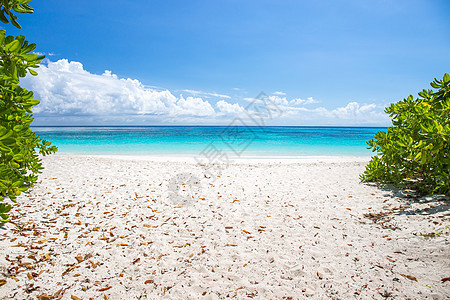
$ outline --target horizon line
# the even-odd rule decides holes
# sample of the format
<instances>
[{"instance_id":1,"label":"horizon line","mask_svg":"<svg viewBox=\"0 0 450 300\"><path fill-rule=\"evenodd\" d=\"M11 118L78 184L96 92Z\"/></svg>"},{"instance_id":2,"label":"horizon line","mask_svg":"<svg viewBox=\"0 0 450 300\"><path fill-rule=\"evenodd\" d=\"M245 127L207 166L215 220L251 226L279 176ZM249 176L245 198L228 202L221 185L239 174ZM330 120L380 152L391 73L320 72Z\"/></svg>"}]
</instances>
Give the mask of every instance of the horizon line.
<instances>
[{"instance_id":1,"label":"horizon line","mask_svg":"<svg viewBox=\"0 0 450 300\"><path fill-rule=\"evenodd\" d=\"M31 125L31 127L87 127L85 128L92 127L98 128L117 127L253 127L251 128L258 127L313 127L334 128L387 128L390 126L365 126L343 125L266 125L262 126L254 125L248 126L226 125Z\"/></svg>"}]
</instances>

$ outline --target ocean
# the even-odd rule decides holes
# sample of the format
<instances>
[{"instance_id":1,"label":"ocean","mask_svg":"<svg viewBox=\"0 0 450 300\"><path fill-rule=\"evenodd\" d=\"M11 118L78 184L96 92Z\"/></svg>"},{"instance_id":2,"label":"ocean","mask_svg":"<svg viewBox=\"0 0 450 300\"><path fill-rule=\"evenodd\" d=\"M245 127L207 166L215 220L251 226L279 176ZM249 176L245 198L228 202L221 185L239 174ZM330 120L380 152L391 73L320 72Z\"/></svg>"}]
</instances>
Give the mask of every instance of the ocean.
<instances>
[{"instance_id":1,"label":"ocean","mask_svg":"<svg viewBox=\"0 0 450 300\"><path fill-rule=\"evenodd\" d=\"M59 148L59 153L68 154L125 155L190 156L223 155L237 157L272 156L369 156L373 153L368 149L366 142L372 138L375 133L386 128L378 127L305 127L291 126L257 127L209 126L143 126L141 127L33 127L34 131L44 139L50 141Z\"/></svg>"}]
</instances>

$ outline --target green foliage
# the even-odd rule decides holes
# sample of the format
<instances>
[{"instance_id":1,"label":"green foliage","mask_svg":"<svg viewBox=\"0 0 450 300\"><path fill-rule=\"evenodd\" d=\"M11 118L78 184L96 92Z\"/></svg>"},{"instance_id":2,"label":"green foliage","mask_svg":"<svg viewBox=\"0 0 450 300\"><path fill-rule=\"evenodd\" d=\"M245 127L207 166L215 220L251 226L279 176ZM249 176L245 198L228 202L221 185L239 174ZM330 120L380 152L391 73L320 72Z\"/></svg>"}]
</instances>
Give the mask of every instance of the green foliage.
<instances>
[{"instance_id":1,"label":"green foliage","mask_svg":"<svg viewBox=\"0 0 450 300\"><path fill-rule=\"evenodd\" d=\"M368 164L365 171L361 176L361 180L365 182L371 182L392 183L404 187L412 188L423 194L439 193L449 195L450 193L450 76L446 73L441 80L434 79L430 86L436 90L424 90L418 93L419 97L415 99L411 96L389 106L386 111L392 119L392 126L386 131L380 131L368 143L373 152L377 153Z\"/></svg>"},{"instance_id":2,"label":"green foliage","mask_svg":"<svg viewBox=\"0 0 450 300\"><path fill-rule=\"evenodd\" d=\"M31 53L37 46L33 43L28 43L23 35L13 36L6 36L5 30L0 30L0 222L8 222L8 213L11 209L11 204L6 203L8 199L14 203L18 195L33 185L37 179L37 175L43 168L39 155L46 155L58 150L47 141L41 139L31 130L30 126L33 120L32 113L32 107L38 104L39 100L33 100L33 92L26 90L19 85L19 78L26 76L27 72L33 75L38 75L32 68L37 68L44 57ZM21 28L17 21L17 17L10 10L20 13L32 13L33 9L27 4L32 0L0 0L0 20L4 23L8 23L7 15L14 26Z\"/></svg>"},{"instance_id":3,"label":"green foliage","mask_svg":"<svg viewBox=\"0 0 450 300\"><path fill-rule=\"evenodd\" d=\"M9 22L7 17L9 17L9 19L14 26L20 29L21 29L21 27L17 21L17 16L11 11L13 10L18 13L25 13L32 14L35 10L30 6L27 4L32 1L30 0L2 0L0 3L1 7L0 8L0 21L4 23L4 24L8 24Z\"/></svg>"}]
</instances>

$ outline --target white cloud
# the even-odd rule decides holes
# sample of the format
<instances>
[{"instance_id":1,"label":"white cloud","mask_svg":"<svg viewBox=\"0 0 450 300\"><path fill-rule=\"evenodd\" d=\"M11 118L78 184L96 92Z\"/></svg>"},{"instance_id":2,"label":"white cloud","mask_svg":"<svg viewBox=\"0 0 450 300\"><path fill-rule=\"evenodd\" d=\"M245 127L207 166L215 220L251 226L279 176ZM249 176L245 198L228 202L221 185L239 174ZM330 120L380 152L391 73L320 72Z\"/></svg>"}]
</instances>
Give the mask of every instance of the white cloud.
<instances>
[{"instance_id":1,"label":"white cloud","mask_svg":"<svg viewBox=\"0 0 450 300\"><path fill-rule=\"evenodd\" d=\"M374 124L383 125L387 125L389 122L389 118L383 111L385 107L380 107L374 104L364 104L362 105L354 101L348 103L346 106L338 107L334 109L330 109L323 107L312 108L289 106L282 106L281 108L284 114L287 118L295 118L297 124L312 125L376 125Z\"/></svg>"},{"instance_id":2,"label":"white cloud","mask_svg":"<svg viewBox=\"0 0 450 300\"><path fill-rule=\"evenodd\" d=\"M289 105L304 105L317 103L319 102L311 97L309 97L306 99L296 98L291 100L289 103L291 104Z\"/></svg>"},{"instance_id":3,"label":"white cloud","mask_svg":"<svg viewBox=\"0 0 450 300\"><path fill-rule=\"evenodd\" d=\"M277 91L273 93L274 95L285 96L286 94L286 93L279 91Z\"/></svg>"},{"instance_id":4,"label":"white cloud","mask_svg":"<svg viewBox=\"0 0 450 300\"><path fill-rule=\"evenodd\" d=\"M237 103L233 104L227 102L223 100L216 102L216 105L218 109L221 114L230 115L237 115L245 111L245 109Z\"/></svg>"},{"instance_id":5,"label":"white cloud","mask_svg":"<svg viewBox=\"0 0 450 300\"><path fill-rule=\"evenodd\" d=\"M204 96L207 98L209 98L209 96L220 98L232 99L231 98L231 97L227 95L215 93L206 92L194 90L193 90L186 89L182 91L185 92L189 93L193 95L200 96Z\"/></svg>"},{"instance_id":6,"label":"white cloud","mask_svg":"<svg viewBox=\"0 0 450 300\"><path fill-rule=\"evenodd\" d=\"M278 105L288 105L289 103L286 98L287 97L273 96L268 96L268 99L274 103Z\"/></svg>"},{"instance_id":7,"label":"white cloud","mask_svg":"<svg viewBox=\"0 0 450 300\"><path fill-rule=\"evenodd\" d=\"M181 95L181 98L177 101L175 107L174 105L175 110L172 114L179 115L187 115L201 117L212 116L216 113L213 108L208 101L204 101L200 98L188 97L185 100Z\"/></svg>"},{"instance_id":8,"label":"white cloud","mask_svg":"<svg viewBox=\"0 0 450 300\"><path fill-rule=\"evenodd\" d=\"M273 103L279 105L288 105L289 103L286 98L287 97L273 96L269 96L263 95L262 97L258 98L250 98L248 97L243 99L249 102L258 103L264 103L268 104Z\"/></svg>"},{"instance_id":9,"label":"white cloud","mask_svg":"<svg viewBox=\"0 0 450 300\"><path fill-rule=\"evenodd\" d=\"M375 104L360 105L358 102L350 102L344 107L340 107L335 109L331 111L332 114L339 118L344 119L349 119L353 118L364 117L364 118L369 117L370 114L374 113L374 108L375 110L376 106Z\"/></svg>"},{"instance_id":10,"label":"white cloud","mask_svg":"<svg viewBox=\"0 0 450 300\"><path fill-rule=\"evenodd\" d=\"M279 93L279 95L275 95L264 97L258 98L244 98L244 100L251 102L263 103L265 101L270 103L270 102L274 103L278 105L293 106L312 104L318 103L319 102L311 97L309 97L306 99L296 98L289 101L288 101L286 97L281 97L280 95L285 93L279 92L277 92L273 94Z\"/></svg>"},{"instance_id":11,"label":"white cloud","mask_svg":"<svg viewBox=\"0 0 450 300\"><path fill-rule=\"evenodd\" d=\"M107 69L100 76L86 71L80 62L62 59L55 62L48 61L46 65L41 65L38 76L28 76L22 80L23 86L35 92L36 98L42 101L34 110L36 119L40 125L72 125L87 124L97 125L110 124L114 125L127 124L217 124L227 125L234 117L239 116L245 118L252 112L252 105L263 104L267 106L257 106L261 109L268 106L276 109L276 113L267 114L274 118L265 123L271 125L285 124L290 125L331 125L386 124L388 119L383 112L383 108L373 104L360 104L354 101L349 103L344 106L331 109L323 107L307 108L303 105L318 103L311 96L305 100L300 98L289 100L280 91L265 99L245 98L243 100L254 102L247 105L247 114L242 99L239 103L223 100L231 98L230 96L192 90L184 90L191 96L175 95L170 90L146 86L136 79L120 78ZM219 98L213 100L206 100L209 96Z\"/></svg>"},{"instance_id":12,"label":"white cloud","mask_svg":"<svg viewBox=\"0 0 450 300\"><path fill-rule=\"evenodd\" d=\"M101 75L92 74L85 70L81 63L63 59L56 62L49 62L47 66L41 65L38 76L34 77L29 76L24 79L24 83L37 94L41 102L35 109L35 113L43 115L72 115L76 116L85 115L89 116L98 115L103 116L126 115L160 115L175 116L186 115L195 117L202 116L209 116L214 114L214 110L210 104L200 98L189 97L185 99L181 96L177 97L167 90L159 91L145 87L137 80L128 78L124 79L107 70Z\"/></svg>"},{"instance_id":13,"label":"white cloud","mask_svg":"<svg viewBox=\"0 0 450 300\"><path fill-rule=\"evenodd\" d=\"M47 54L43 52L32 52L32 53L37 55L40 56L44 55L49 56L53 56L56 55L52 52L47 53Z\"/></svg>"}]
</instances>

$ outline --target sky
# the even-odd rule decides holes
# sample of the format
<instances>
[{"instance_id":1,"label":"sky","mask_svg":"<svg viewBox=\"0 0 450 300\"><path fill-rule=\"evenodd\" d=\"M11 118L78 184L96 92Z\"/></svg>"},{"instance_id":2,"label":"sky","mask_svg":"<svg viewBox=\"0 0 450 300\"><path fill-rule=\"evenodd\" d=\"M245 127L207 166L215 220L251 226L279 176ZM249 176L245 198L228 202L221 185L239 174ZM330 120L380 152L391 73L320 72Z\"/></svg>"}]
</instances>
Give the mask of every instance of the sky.
<instances>
[{"instance_id":1,"label":"sky","mask_svg":"<svg viewBox=\"0 0 450 300\"><path fill-rule=\"evenodd\" d=\"M10 35L24 34L28 40L37 44L36 53L45 54L46 59L38 70L39 76L28 76L20 82L33 91L41 103L35 109L35 125L45 126L64 125L226 125L238 118L249 120L256 104L268 103L280 113L266 115L266 125L388 126L389 118L383 111L386 106L429 87L432 80L450 71L450 1L383 0L361 1L242 0L202 1L149 0L106 1L33 0L30 4L36 11L31 15L18 15L23 29L17 30L10 25L1 25Z\"/></svg>"}]
</instances>

